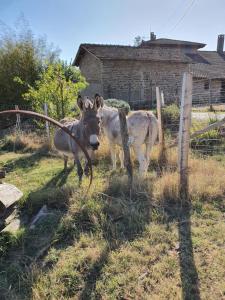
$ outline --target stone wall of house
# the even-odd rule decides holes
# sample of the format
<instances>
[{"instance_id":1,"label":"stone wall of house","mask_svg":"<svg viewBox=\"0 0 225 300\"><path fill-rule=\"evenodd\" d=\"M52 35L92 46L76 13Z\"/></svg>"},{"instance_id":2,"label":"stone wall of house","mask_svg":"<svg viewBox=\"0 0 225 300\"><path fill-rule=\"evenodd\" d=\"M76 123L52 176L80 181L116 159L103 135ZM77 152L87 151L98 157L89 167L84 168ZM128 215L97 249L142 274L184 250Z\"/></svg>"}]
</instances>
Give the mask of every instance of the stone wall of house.
<instances>
[{"instance_id":1,"label":"stone wall of house","mask_svg":"<svg viewBox=\"0 0 225 300\"><path fill-rule=\"evenodd\" d=\"M217 79L212 79L211 84L208 79L198 79L194 78L193 83L193 92L192 101L194 105L208 105L211 99L211 103L219 103L222 101L221 96L221 80Z\"/></svg>"},{"instance_id":2,"label":"stone wall of house","mask_svg":"<svg viewBox=\"0 0 225 300\"><path fill-rule=\"evenodd\" d=\"M164 93L165 103L170 103L179 101L182 83L182 76L184 71L187 70L187 64L183 63L157 62L141 61L104 60L103 63L103 71L102 75L103 85L103 92L104 98L113 98L122 99L129 102L133 108L154 107L156 102L155 89L156 85L160 86Z\"/></svg>"},{"instance_id":3,"label":"stone wall of house","mask_svg":"<svg viewBox=\"0 0 225 300\"><path fill-rule=\"evenodd\" d=\"M89 84L87 88L81 92L81 94L87 96L92 97L97 93L102 94L102 64L100 60L96 58L91 54L86 52L82 58L80 62L79 67L83 76L85 77L87 82Z\"/></svg>"}]
</instances>

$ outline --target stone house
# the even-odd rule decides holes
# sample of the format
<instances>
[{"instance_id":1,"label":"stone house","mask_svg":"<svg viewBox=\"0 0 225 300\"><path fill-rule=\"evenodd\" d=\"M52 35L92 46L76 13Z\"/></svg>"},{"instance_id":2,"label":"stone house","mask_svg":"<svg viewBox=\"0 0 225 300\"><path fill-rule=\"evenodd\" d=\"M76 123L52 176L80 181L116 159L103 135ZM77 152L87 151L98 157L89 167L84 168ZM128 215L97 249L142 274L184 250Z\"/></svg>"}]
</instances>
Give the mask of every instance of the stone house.
<instances>
[{"instance_id":1,"label":"stone house","mask_svg":"<svg viewBox=\"0 0 225 300\"><path fill-rule=\"evenodd\" d=\"M160 86L164 93L164 98L166 103L170 103L178 100L181 92L182 76L185 71L192 70L194 77L193 102L197 103L203 101L225 101L225 55L223 51L224 35L218 36L218 40L217 51L205 51L199 50L205 47L205 44L200 43L160 38L156 39L155 33L151 33L151 39L148 41L142 41L139 46L106 45L94 44L81 44L72 65L79 67L89 84L83 94L92 96L96 93L102 94L105 99L110 98L114 98L126 100L134 108L154 107L155 103L155 87Z\"/></svg>"}]
</instances>

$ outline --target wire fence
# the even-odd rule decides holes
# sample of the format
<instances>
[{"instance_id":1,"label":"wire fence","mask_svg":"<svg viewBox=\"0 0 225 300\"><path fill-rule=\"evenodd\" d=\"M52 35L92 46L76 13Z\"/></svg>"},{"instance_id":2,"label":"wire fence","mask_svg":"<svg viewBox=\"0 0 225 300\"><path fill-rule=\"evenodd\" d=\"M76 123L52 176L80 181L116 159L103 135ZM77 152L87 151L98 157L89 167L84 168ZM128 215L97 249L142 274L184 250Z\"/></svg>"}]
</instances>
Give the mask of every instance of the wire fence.
<instances>
[{"instance_id":1,"label":"wire fence","mask_svg":"<svg viewBox=\"0 0 225 300\"><path fill-rule=\"evenodd\" d=\"M177 139L180 125L180 110L182 91L182 73L173 74L168 72L150 72L143 75L142 81L134 86L130 86L128 90L123 90L117 95L111 95L123 99L122 94L130 95L130 106L137 109L152 109L156 113L157 96L156 89L158 86L160 90L160 99L162 106L162 118L163 128L167 146ZM223 79L211 78L209 74L195 68L192 72L193 83L192 86L192 122L191 133L198 131L209 125L225 118L225 84ZM0 119L0 132L1 136L7 133L19 132L28 134L35 133L40 136L48 138L52 130L52 126L45 122L36 120L26 116L19 115L15 116L10 116ZM216 128L191 139L190 144L190 148L196 153L200 153L205 155L220 154L224 154L225 149L225 130L224 126L220 126L220 128ZM7 105L0 104L0 111L4 110L15 109L15 105L11 104ZM18 109L25 110L30 110L29 105L21 104ZM43 106L43 114L47 114L46 110Z\"/></svg>"},{"instance_id":2,"label":"wire fence","mask_svg":"<svg viewBox=\"0 0 225 300\"><path fill-rule=\"evenodd\" d=\"M199 72L195 69L192 73L192 86L191 95L192 99L191 122L191 134L199 131L207 127L211 124L213 124L225 119L225 88L223 79L212 79L209 74L205 72ZM161 95L163 95L162 114L163 128L167 144L170 144L177 140L180 124L180 110L182 95L182 77L176 79L181 81L176 83L171 89L170 85L174 77L167 76L167 82L163 81L163 82L158 81ZM221 126L211 129L190 139L190 148L195 154L208 155L225 155L225 124ZM170 100L174 98L174 102ZM172 94L168 93L172 91Z\"/></svg>"},{"instance_id":3,"label":"wire fence","mask_svg":"<svg viewBox=\"0 0 225 300\"><path fill-rule=\"evenodd\" d=\"M26 147L32 149L36 150L44 145L48 144L50 145L52 137L51 137L50 133L54 131L54 126L48 124L44 121L22 114L18 114L14 115L10 114L4 116L0 118L0 132L1 144L4 145L3 150L16 151ZM24 104L19 106L10 104L9 105L5 105L0 104L0 111L20 109L18 110L31 110L30 106ZM43 114L47 114L43 106Z\"/></svg>"}]
</instances>

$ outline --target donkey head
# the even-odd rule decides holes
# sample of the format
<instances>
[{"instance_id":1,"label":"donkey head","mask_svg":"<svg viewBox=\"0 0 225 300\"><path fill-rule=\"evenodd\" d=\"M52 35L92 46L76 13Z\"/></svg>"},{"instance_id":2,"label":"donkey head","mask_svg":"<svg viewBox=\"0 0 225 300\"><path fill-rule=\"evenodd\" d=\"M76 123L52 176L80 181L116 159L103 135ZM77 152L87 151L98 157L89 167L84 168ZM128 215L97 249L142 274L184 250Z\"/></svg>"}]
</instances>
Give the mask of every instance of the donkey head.
<instances>
[{"instance_id":1,"label":"donkey head","mask_svg":"<svg viewBox=\"0 0 225 300\"><path fill-rule=\"evenodd\" d=\"M77 101L77 103L79 107L82 112L82 116L81 121L83 126L82 127L83 134L85 139L85 143L93 149L93 150L97 150L100 144L99 140L100 130L100 119L98 115L99 108L103 105L103 102L101 101L101 97L96 97L92 99L88 97L81 97L79 94Z\"/></svg>"}]
</instances>

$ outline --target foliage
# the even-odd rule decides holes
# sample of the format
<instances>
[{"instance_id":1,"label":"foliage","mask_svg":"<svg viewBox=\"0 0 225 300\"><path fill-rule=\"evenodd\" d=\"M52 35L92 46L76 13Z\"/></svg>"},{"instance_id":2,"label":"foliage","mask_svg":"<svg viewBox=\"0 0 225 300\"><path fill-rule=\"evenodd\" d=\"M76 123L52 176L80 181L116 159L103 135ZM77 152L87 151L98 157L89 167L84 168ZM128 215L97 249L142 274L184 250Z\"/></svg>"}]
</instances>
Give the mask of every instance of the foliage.
<instances>
[{"instance_id":1,"label":"foliage","mask_svg":"<svg viewBox=\"0 0 225 300\"><path fill-rule=\"evenodd\" d=\"M58 119L62 119L72 113L71 112L72 108L78 109L75 102L75 99L81 90L86 87L86 82L83 76L81 76L80 71L62 61L60 61L47 65L40 79L35 82L35 87L30 86L28 91L24 95L24 99L26 99L28 103L32 103L32 106L35 111L43 112L44 103L48 103L48 114L52 117Z\"/></svg>"},{"instance_id":2,"label":"foliage","mask_svg":"<svg viewBox=\"0 0 225 300\"><path fill-rule=\"evenodd\" d=\"M35 38L29 27L29 26L25 20L21 19L15 30L1 24L0 28L0 103L7 108L14 107L15 104L22 106L24 104L24 100L22 96L27 91L29 86L33 86L35 82L39 77L47 61L52 62L58 58L59 50L48 44L45 38ZM19 77L25 84L21 85L18 81L14 80L15 77ZM25 104L30 105L30 102Z\"/></svg>"},{"instance_id":3,"label":"foliage","mask_svg":"<svg viewBox=\"0 0 225 300\"><path fill-rule=\"evenodd\" d=\"M179 125L180 112L179 108L176 104L172 104L167 106L166 106L162 108L162 119L164 126L172 131L178 131Z\"/></svg>"},{"instance_id":4,"label":"foliage","mask_svg":"<svg viewBox=\"0 0 225 300\"><path fill-rule=\"evenodd\" d=\"M139 35L135 37L134 40L134 46L138 47L142 42L142 41L144 37L142 37Z\"/></svg>"},{"instance_id":5,"label":"foliage","mask_svg":"<svg viewBox=\"0 0 225 300\"><path fill-rule=\"evenodd\" d=\"M105 105L112 107L119 108L125 108L127 113L130 112L130 106L126 101L117 99L108 99L104 101Z\"/></svg>"},{"instance_id":6,"label":"foliage","mask_svg":"<svg viewBox=\"0 0 225 300\"><path fill-rule=\"evenodd\" d=\"M213 129L201 134L193 139L192 139L190 144L192 148L196 150L200 150L202 154L207 154L211 153L211 154L225 150L225 143L224 139L221 135L219 130L217 129ZM220 147L217 146L221 145L220 146Z\"/></svg>"}]
</instances>

